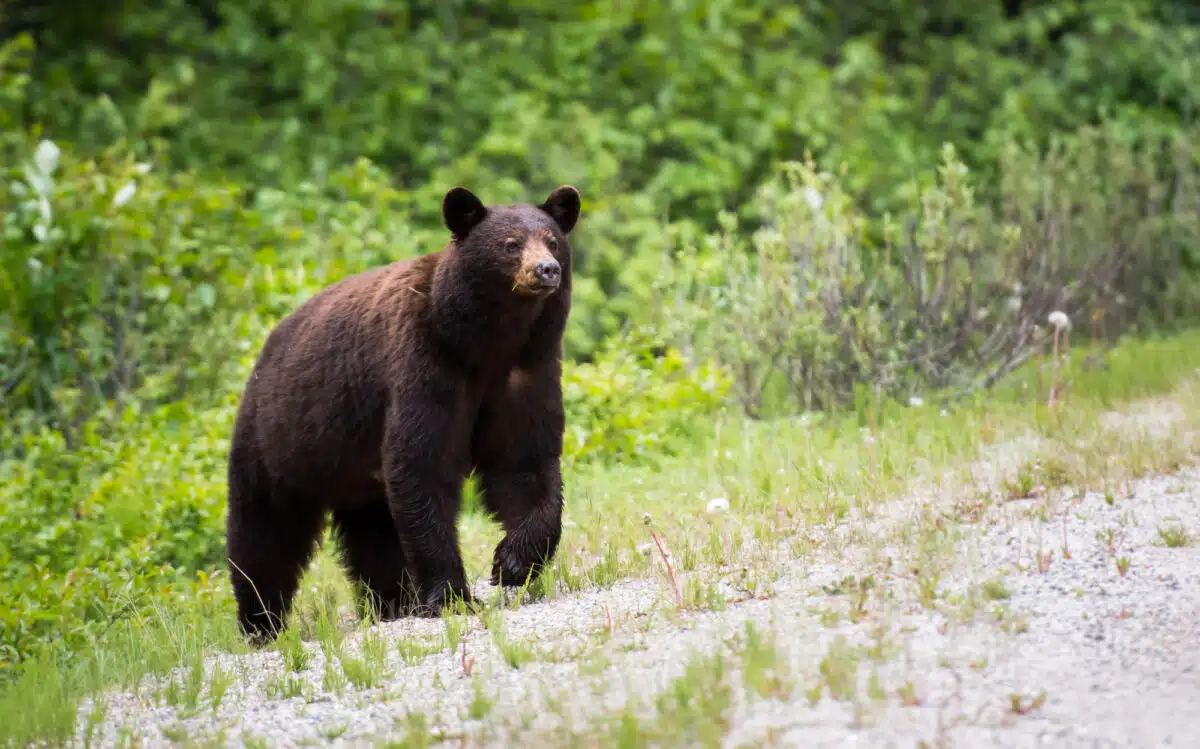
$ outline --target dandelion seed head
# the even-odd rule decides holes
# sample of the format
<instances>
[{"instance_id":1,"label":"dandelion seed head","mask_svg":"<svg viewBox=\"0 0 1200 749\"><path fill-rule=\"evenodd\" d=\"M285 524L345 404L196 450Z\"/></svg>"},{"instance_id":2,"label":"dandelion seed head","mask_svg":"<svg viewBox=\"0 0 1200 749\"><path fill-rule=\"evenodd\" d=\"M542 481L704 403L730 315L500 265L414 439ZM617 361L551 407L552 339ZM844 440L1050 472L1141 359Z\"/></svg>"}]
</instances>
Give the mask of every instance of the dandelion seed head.
<instances>
[{"instance_id":1,"label":"dandelion seed head","mask_svg":"<svg viewBox=\"0 0 1200 749\"><path fill-rule=\"evenodd\" d=\"M1062 330L1070 327L1070 319L1063 311L1055 310L1048 315L1047 321L1058 330Z\"/></svg>"},{"instance_id":2,"label":"dandelion seed head","mask_svg":"<svg viewBox=\"0 0 1200 749\"><path fill-rule=\"evenodd\" d=\"M706 511L711 514L719 514L728 511L730 506L728 500L723 497L718 497L711 500L707 503Z\"/></svg>"}]
</instances>

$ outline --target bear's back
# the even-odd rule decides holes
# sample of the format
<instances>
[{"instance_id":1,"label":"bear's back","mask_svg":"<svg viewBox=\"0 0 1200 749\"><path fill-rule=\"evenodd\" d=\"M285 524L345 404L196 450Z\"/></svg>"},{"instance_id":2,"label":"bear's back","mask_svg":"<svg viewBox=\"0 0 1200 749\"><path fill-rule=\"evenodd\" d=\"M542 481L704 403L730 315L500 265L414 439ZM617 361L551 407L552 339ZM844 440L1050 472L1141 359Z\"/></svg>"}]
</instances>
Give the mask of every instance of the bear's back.
<instances>
[{"instance_id":1,"label":"bear's back","mask_svg":"<svg viewBox=\"0 0 1200 749\"><path fill-rule=\"evenodd\" d=\"M392 263L341 279L311 297L280 321L267 337L243 394L243 409L251 422L267 468L272 474L292 476L306 483L321 483L343 479L346 471L359 472L356 467L376 462L386 400L387 379L412 342L420 340L410 332L420 324L428 308L428 291L439 256L435 253Z\"/></svg>"}]
</instances>

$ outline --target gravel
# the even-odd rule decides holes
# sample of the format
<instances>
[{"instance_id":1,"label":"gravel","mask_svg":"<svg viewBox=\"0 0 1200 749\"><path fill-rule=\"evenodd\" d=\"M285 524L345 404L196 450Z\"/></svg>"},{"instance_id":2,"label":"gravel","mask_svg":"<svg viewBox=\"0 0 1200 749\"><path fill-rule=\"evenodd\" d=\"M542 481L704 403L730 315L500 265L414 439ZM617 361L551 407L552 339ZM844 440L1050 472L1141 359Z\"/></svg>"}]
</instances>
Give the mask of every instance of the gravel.
<instances>
[{"instance_id":1,"label":"gravel","mask_svg":"<svg viewBox=\"0 0 1200 749\"><path fill-rule=\"evenodd\" d=\"M457 746L560 746L567 731L589 736L627 705L652 717L653 699L703 654L727 652L749 622L774 635L781 672L793 686L778 696L759 697L742 687L741 668L735 668L724 746L889 747L1141 747L1192 746L1200 732L1200 468L1194 467L1133 482L1114 496L1072 493L991 504L969 525L945 524L942 553L921 557L922 544L903 530L929 529L930 517L962 500L964 487L927 487L869 517L849 521L847 541L821 544L801 558L782 559L764 597L730 601L722 610L676 613L666 577L620 582L612 587L502 610L507 637L532 644L538 655L514 669L506 662L494 636L473 617L462 644L451 653L441 621L399 621L373 628L388 642L387 674L376 689L324 689L325 658L316 643L307 643L313 658L302 674L305 696L270 696L268 688L288 673L277 651L208 660L236 677L218 708L185 715L152 699L152 689L110 694L97 745L114 745L133 733L141 746L175 746L181 736L235 746L255 737L269 746L368 746L405 737L409 713L425 713L431 729ZM836 669L845 645L860 647L852 687L838 698L827 689L811 701L824 659ZM441 651L410 666L402 660L396 643L416 638L441 643ZM854 595L836 590L850 576L872 576L877 585L854 621ZM1013 465L1038 444L998 447L988 471ZM1183 528L1191 543L1169 548L1159 530ZM933 605L922 605L922 585L938 574ZM700 572L702 576L733 578L732 570ZM1175 419L1168 409L1154 429ZM346 644L354 652L360 640L356 634Z\"/></svg>"}]
</instances>

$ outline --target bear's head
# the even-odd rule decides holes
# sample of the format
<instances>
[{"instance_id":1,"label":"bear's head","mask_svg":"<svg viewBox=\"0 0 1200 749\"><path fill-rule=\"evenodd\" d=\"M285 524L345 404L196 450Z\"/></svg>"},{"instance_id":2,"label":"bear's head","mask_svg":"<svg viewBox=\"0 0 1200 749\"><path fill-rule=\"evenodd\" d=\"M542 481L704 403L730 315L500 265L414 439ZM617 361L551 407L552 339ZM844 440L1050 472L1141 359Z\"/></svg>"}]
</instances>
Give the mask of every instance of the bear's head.
<instances>
[{"instance_id":1,"label":"bear's head","mask_svg":"<svg viewBox=\"0 0 1200 749\"><path fill-rule=\"evenodd\" d=\"M573 186L561 186L554 190L541 205L523 204L485 206L479 198L465 187L455 187L446 194L443 203L443 220L453 236L455 254L476 272L507 285L511 293L534 299L552 295L566 284L570 271L570 249L568 238L578 219L581 207L580 195Z\"/></svg>"}]
</instances>

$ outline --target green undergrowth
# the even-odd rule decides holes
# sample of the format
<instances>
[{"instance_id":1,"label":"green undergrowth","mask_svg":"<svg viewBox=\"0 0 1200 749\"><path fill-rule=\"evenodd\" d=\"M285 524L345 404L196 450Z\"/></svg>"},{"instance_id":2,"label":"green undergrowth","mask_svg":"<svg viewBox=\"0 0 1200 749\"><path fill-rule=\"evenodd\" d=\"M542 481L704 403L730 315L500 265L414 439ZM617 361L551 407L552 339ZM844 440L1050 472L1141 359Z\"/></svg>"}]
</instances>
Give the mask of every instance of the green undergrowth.
<instances>
[{"instance_id":1,"label":"green undergrowth","mask_svg":"<svg viewBox=\"0 0 1200 749\"><path fill-rule=\"evenodd\" d=\"M0 549L0 681L10 676L16 666L42 651L76 653L116 622L152 605L187 599L223 586L224 553L227 450L239 396L234 390L211 406L195 409L182 402L150 409L135 401L118 413L90 419L76 432L74 449L68 448L61 433L47 428L21 437L24 457L0 465L0 534L22 541ZM719 372L706 367L687 368L678 355L652 356L642 347L631 345L612 349L592 362L566 365L563 385L569 425L565 449L567 466L618 462L646 467L687 448L703 434L704 418L720 408L728 384ZM468 495L467 507L478 507Z\"/></svg>"},{"instance_id":2,"label":"green undergrowth","mask_svg":"<svg viewBox=\"0 0 1200 749\"><path fill-rule=\"evenodd\" d=\"M643 552L655 532L668 549L680 572L726 561L753 567L754 542L789 542L802 528L839 523L854 508L895 494L917 478L929 477L979 457L981 448L1031 432L1054 438L1092 427L1103 410L1170 391L1200 370L1200 331L1171 337L1124 341L1105 352L1080 348L1058 369L1059 395L1054 410L1047 408L1048 362L1032 361L994 391L944 403L933 393L917 405L863 398L855 409L756 422L727 409L693 419L691 443L653 463L578 463L568 471L567 527L555 564L526 594L526 600L560 596L652 572L653 558ZM131 441L120 451L109 445L110 467L93 491L128 496L119 521L89 524L89 535L71 540L76 547L95 549L67 588L26 588L16 602L45 601L54 596L93 615L93 622L56 646L34 649L20 665L12 668L0 695L4 742L21 746L35 739L64 740L73 731L79 699L109 686L132 686L144 675L194 663L209 651L241 652L225 576L219 565L222 436L228 425L210 414L179 411L138 431L153 445ZM352 604L347 583L332 560L335 549L327 543L303 582L294 626L301 639L325 641ZM161 558L155 545L125 547L125 562L103 550L136 533L139 522L147 532L181 534L181 549L209 548L214 562L197 573L185 574L189 560ZM461 519L461 537L469 575L485 576L500 530L473 508ZM206 493L213 505L203 512L172 509L172 497ZM156 572L122 578L113 570L135 570L141 559L154 559ZM77 527L43 536L48 554L57 533L83 533ZM710 501L725 500L728 509L710 512ZM94 512L84 493L77 512ZM88 456L62 471L82 471ZM174 484L154 483L168 475Z\"/></svg>"}]
</instances>

